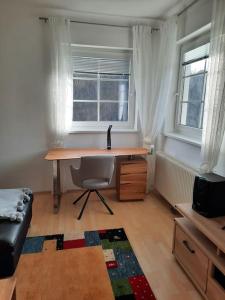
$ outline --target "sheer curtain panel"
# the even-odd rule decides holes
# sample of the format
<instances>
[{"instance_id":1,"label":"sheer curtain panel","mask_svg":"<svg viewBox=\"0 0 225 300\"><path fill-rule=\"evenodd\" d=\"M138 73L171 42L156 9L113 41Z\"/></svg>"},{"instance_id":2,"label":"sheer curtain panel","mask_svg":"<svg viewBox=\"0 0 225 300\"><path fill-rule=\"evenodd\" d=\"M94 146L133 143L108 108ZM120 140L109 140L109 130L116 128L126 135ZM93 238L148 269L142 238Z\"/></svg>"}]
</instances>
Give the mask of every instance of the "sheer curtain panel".
<instances>
[{"instance_id":1,"label":"sheer curtain panel","mask_svg":"<svg viewBox=\"0 0 225 300\"><path fill-rule=\"evenodd\" d=\"M155 75L155 88L153 100L153 110L150 121L148 133L146 138L146 142L154 145L157 137L161 131L163 126L168 109L169 101L172 101L172 99L175 95L176 84L175 79L177 68L177 60L178 56L176 40L177 38L177 28L176 17L170 19L164 23L160 27L160 43L158 51L158 55L157 66Z\"/></svg>"},{"instance_id":2,"label":"sheer curtain panel","mask_svg":"<svg viewBox=\"0 0 225 300\"><path fill-rule=\"evenodd\" d=\"M213 6L212 26L211 29L210 44L208 74L206 93L204 117L203 127L202 146L201 154L202 156L201 172L212 172L217 164L225 131L225 0L215 0Z\"/></svg>"},{"instance_id":3,"label":"sheer curtain panel","mask_svg":"<svg viewBox=\"0 0 225 300\"><path fill-rule=\"evenodd\" d=\"M152 115L153 109L153 97L154 75L154 65L153 49L152 34L152 30L151 26L147 25L134 25L133 28L133 60L134 80L135 84L136 100L137 106L141 129L143 137L143 143L148 136L149 130L150 120Z\"/></svg>"},{"instance_id":4,"label":"sheer curtain panel","mask_svg":"<svg viewBox=\"0 0 225 300\"><path fill-rule=\"evenodd\" d=\"M156 138L160 132L164 123L167 106L169 100L172 96L174 89L172 82L174 73L176 54L176 39L177 27L175 17L160 25L160 30L156 32L152 31L151 27L147 25L137 25L133 27L133 55L136 98L138 110L143 138L143 144L154 145ZM158 35L159 42L154 37L154 35Z\"/></svg>"},{"instance_id":5,"label":"sheer curtain panel","mask_svg":"<svg viewBox=\"0 0 225 300\"><path fill-rule=\"evenodd\" d=\"M62 17L49 17L48 22L48 33L50 49L50 74L48 108L49 108L48 112L50 135L50 143L51 147L62 147L64 144L64 138L66 134L68 134L72 124L73 101L72 90L72 71L71 52L70 29L70 21Z\"/></svg>"},{"instance_id":6,"label":"sheer curtain panel","mask_svg":"<svg viewBox=\"0 0 225 300\"><path fill-rule=\"evenodd\" d=\"M168 102L172 97L174 92L173 79L174 72L176 71L175 65L176 59L176 39L177 29L176 20L172 18L160 26L160 30L156 32L152 31L151 27L147 25L137 25L133 27L133 52L134 74L137 107L139 116L143 140L143 146L147 148L152 152L154 148L157 137L161 131L164 123ZM155 164L155 155L152 155L147 158L148 164L148 189L152 188L154 182Z\"/></svg>"}]
</instances>

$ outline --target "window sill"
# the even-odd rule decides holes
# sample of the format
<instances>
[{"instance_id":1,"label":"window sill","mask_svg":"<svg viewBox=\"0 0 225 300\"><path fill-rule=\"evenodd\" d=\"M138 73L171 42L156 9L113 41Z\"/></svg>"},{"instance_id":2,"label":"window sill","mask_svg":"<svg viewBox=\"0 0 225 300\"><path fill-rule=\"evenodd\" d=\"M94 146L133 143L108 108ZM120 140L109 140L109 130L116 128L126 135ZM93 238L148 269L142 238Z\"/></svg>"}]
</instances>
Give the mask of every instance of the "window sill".
<instances>
[{"instance_id":1,"label":"window sill","mask_svg":"<svg viewBox=\"0 0 225 300\"><path fill-rule=\"evenodd\" d=\"M174 133L173 132L169 133L164 133L164 136L178 140L195 146L200 147L201 147L201 141L196 139L191 138L178 133Z\"/></svg>"},{"instance_id":2,"label":"window sill","mask_svg":"<svg viewBox=\"0 0 225 300\"><path fill-rule=\"evenodd\" d=\"M83 129L72 129L70 132L70 134L80 134L97 133L105 133L103 134L107 133L107 129L89 129L91 128L85 129L85 128ZM140 131L137 129L113 129L112 128L111 133L137 133Z\"/></svg>"}]
</instances>

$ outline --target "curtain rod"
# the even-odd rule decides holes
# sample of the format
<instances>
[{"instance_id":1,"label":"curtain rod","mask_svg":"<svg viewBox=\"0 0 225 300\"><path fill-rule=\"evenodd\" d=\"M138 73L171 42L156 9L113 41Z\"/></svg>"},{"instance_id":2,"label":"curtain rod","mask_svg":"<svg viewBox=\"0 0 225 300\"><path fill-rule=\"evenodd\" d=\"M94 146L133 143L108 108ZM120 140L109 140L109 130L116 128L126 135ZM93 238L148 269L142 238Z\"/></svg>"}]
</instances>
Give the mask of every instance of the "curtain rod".
<instances>
[{"instance_id":1,"label":"curtain rod","mask_svg":"<svg viewBox=\"0 0 225 300\"><path fill-rule=\"evenodd\" d=\"M199 1L200 0L195 0L188 5L182 10L176 15L179 16L182 14L191 7Z\"/></svg>"},{"instance_id":2,"label":"curtain rod","mask_svg":"<svg viewBox=\"0 0 225 300\"><path fill-rule=\"evenodd\" d=\"M75 23L84 24L95 25L99 25L113 27L129 28L130 28L130 26L124 25L119 25L111 24L113 25L103 23L99 23L91 22L80 21L70 20L70 22ZM48 21L48 17L39 17L39 20L42 20L46 22ZM161 29L157 28L152 28L152 31L158 31Z\"/></svg>"}]
</instances>

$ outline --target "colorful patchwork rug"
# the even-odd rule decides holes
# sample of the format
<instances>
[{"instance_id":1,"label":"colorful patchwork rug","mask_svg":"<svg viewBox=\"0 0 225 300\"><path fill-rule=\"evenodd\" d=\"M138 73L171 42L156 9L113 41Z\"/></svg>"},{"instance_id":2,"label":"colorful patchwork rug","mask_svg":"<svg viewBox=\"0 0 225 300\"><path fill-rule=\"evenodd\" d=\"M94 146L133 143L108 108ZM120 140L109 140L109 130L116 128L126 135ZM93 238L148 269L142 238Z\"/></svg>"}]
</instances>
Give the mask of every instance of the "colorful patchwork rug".
<instances>
[{"instance_id":1,"label":"colorful patchwork rug","mask_svg":"<svg viewBox=\"0 0 225 300\"><path fill-rule=\"evenodd\" d=\"M123 228L113 229L93 231L86 231L81 234L70 235L62 234L49 235L45 236L27 237L23 249L23 254L41 252L50 249L62 250L67 249L94 246L101 245L103 249L106 264L115 297L116 300L154 300L156 299L144 274L140 266Z\"/></svg>"}]
</instances>

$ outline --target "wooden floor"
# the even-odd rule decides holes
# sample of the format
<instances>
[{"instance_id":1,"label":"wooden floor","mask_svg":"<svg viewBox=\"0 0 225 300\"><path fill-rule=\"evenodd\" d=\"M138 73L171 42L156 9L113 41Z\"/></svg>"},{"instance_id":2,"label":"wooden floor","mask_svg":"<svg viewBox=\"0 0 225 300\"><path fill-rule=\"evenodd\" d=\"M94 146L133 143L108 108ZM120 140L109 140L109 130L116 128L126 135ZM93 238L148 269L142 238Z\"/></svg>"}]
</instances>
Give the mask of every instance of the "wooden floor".
<instances>
[{"instance_id":1,"label":"wooden floor","mask_svg":"<svg viewBox=\"0 0 225 300\"><path fill-rule=\"evenodd\" d=\"M59 214L55 215L52 212L52 199L50 193L36 194L34 200L32 225L29 232L30 236L60 233L69 234L72 232L80 232L86 230L92 230L123 227L126 232L141 266L158 300L193 300L202 299L201 297L174 258L171 252L172 247L173 223L174 215L169 206L164 200L153 194L146 197L145 201L133 202L120 202L116 201L116 195L114 190L108 190L101 193L108 198L108 203L114 212L114 215L109 215L105 208L96 197L92 195L87 205L82 218L79 222L76 218L82 205L81 201L75 206L71 205L79 192L65 194L62 199L61 206Z\"/></svg>"}]
</instances>

